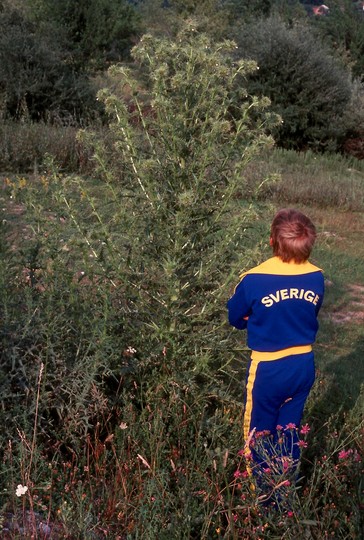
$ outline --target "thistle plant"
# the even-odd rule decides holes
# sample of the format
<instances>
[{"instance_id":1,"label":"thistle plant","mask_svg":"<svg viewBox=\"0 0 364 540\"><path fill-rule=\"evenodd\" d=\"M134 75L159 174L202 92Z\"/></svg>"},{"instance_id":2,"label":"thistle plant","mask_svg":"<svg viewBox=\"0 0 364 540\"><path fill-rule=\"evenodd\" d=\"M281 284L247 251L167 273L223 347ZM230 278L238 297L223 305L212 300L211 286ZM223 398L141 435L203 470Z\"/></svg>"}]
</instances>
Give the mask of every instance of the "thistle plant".
<instances>
[{"instance_id":1,"label":"thistle plant","mask_svg":"<svg viewBox=\"0 0 364 540\"><path fill-rule=\"evenodd\" d=\"M110 117L111 136L106 143L94 139L95 161L104 180L104 198L110 213L95 204L86 185L82 189L98 228L104 237L103 264L109 279L118 284L119 293L128 300L130 315L128 323L138 328L135 338L145 358L153 356L166 373L188 371L205 372L218 367L225 356L223 338L225 330L224 306L228 293L228 278L232 260L243 259L244 229L256 214L247 204L234 220L231 215L231 205L237 190L244 192L244 171L248 163L264 148L273 143L267 131L277 121L277 117L265 111L270 101L248 96L244 87L245 76L258 68L253 61L233 61L232 53L237 48L233 42L212 43L207 36L199 34L193 24L188 24L174 42L145 35L131 53L138 69L133 71L123 65L110 68L113 90L105 89L99 95Z\"/></svg>"}]
</instances>

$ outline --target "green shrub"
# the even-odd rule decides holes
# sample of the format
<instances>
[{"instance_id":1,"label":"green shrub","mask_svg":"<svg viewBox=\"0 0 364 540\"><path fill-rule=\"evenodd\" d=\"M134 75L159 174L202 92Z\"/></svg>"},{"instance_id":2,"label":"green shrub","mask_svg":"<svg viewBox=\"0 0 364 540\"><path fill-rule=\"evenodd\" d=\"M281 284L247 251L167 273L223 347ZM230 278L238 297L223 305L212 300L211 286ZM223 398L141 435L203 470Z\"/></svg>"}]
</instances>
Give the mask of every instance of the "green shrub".
<instances>
[{"instance_id":1,"label":"green shrub","mask_svg":"<svg viewBox=\"0 0 364 540\"><path fill-rule=\"evenodd\" d=\"M282 118L282 124L273 131L277 144L284 148L304 150L310 148L314 150L329 150L334 151L340 147L348 127L343 119L343 114L350 101L352 89L349 74L312 33L308 27L299 25L289 28L280 19L273 17L244 25L237 33L236 40L239 46L239 56L255 59L260 69L251 75L248 88L253 94L269 96L273 108Z\"/></svg>"},{"instance_id":2,"label":"green shrub","mask_svg":"<svg viewBox=\"0 0 364 540\"><path fill-rule=\"evenodd\" d=\"M98 107L95 98L95 91L87 73L76 69L69 51L62 39L62 29L56 30L48 24L43 26L30 20L26 8L6 2L4 8L0 13L0 103L1 117L5 119L11 118L23 121L44 121L61 119L67 123L72 122L84 123L97 116Z\"/></svg>"},{"instance_id":3,"label":"green shrub","mask_svg":"<svg viewBox=\"0 0 364 540\"><path fill-rule=\"evenodd\" d=\"M325 40L336 54L350 69L354 77L360 79L363 77L364 69L364 44L363 40L364 24L364 18L362 12L362 6L361 2L354 2L351 0L331 0L330 5L330 14L326 17L314 17L310 20L311 26L317 34Z\"/></svg>"},{"instance_id":4,"label":"green shrub","mask_svg":"<svg viewBox=\"0 0 364 540\"><path fill-rule=\"evenodd\" d=\"M29 12L40 27L45 25L52 31L62 37L64 50L69 53L71 62L77 73L92 72L105 69L112 62L116 62L128 58L131 46L139 30L140 22L134 4L125 0L80 0L76 2L70 2L66 0L59 0L55 3L51 0L31 0Z\"/></svg>"}]
</instances>

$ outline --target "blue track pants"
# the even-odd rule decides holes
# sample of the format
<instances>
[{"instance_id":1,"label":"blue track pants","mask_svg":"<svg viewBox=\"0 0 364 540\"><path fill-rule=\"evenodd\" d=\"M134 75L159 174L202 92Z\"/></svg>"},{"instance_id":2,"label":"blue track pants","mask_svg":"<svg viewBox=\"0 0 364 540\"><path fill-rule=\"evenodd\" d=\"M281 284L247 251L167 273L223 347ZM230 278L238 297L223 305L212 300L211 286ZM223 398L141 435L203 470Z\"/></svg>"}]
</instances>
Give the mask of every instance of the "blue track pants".
<instances>
[{"instance_id":1,"label":"blue track pants","mask_svg":"<svg viewBox=\"0 0 364 540\"><path fill-rule=\"evenodd\" d=\"M277 360L250 360L247 371L244 422L244 437L247 442L250 432L255 428L256 433L269 431L275 440L281 436L281 430L277 430L277 425L285 429L287 425L294 425L298 427L301 421L305 403L315 378L314 356L312 352L288 356ZM298 440L297 430L292 429L284 431L289 440L287 444L288 452L294 460L299 459L300 450L297 444Z\"/></svg>"}]
</instances>

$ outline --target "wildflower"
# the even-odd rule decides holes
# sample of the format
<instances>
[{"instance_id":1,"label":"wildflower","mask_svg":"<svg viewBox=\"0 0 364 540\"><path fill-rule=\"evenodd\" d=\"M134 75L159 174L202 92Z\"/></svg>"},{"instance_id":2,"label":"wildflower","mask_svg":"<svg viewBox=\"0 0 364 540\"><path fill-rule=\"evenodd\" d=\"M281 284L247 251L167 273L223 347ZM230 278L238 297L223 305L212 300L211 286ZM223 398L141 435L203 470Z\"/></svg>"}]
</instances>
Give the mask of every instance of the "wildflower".
<instances>
[{"instance_id":1,"label":"wildflower","mask_svg":"<svg viewBox=\"0 0 364 540\"><path fill-rule=\"evenodd\" d=\"M353 450L351 449L346 450L348 451L343 450L339 452L338 457L341 460L347 459L353 452Z\"/></svg>"},{"instance_id":2,"label":"wildflower","mask_svg":"<svg viewBox=\"0 0 364 540\"><path fill-rule=\"evenodd\" d=\"M286 481L283 481L281 485L286 486L290 486L291 484L292 483L288 480L284 480Z\"/></svg>"},{"instance_id":3,"label":"wildflower","mask_svg":"<svg viewBox=\"0 0 364 540\"><path fill-rule=\"evenodd\" d=\"M307 448L308 444L304 440L300 440L296 443L298 447L303 448Z\"/></svg>"},{"instance_id":4,"label":"wildflower","mask_svg":"<svg viewBox=\"0 0 364 540\"><path fill-rule=\"evenodd\" d=\"M282 431L284 429L282 425L277 425L276 428L277 431Z\"/></svg>"},{"instance_id":5,"label":"wildflower","mask_svg":"<svg viewBox=\"0 0 364 540\"><path fill-rule=\"evenodd\" d=\"M281 459L282 464L284 473L285 472L288 471L292 465L292 459L287 456L283 456Z\"/></svg>"},{"instance_id":6,"label":"wildflower","mask_svg":"<svg viewBox=\"0 0 364 540\"><path fill-rule=\"evenodd\" d=\"M23 495L28 491L28 487L20 484L17 487L16 491L16 495L17 497L21 497Z\"/></svg>"},{"instance_id":7,"label":"wildflower","mask_svg":"<svg viewBox=\"0 0 364 540\"><path fill-rule=\"evenodd\" d=\"M293 423L288 423L285 428L285 430L292 430L296 429L296 425Z\"/></svg>"},{"instance_id":8,"label":"wildflower","mask_svg":"<svg viewBox=\"0 0 364 540\"><path fill-rule=\"evenodd\" d=\"M124 430L128 428L128 427L127 423L123 422L122 421L119 425L119 428L122 430Z\"/></svg>"},{"instance_id":9,"label":"wildflower","mask_svg":"<svg viewBox=\"0 0 364 540\"><path fill-rule=\"evenodd\" d=\"M310 429L309 425L306 423L305 425L301 427L300 432L301 434L306 435L309 433Z\"/></svg>"},{"instance_id":10,"label":"wildflower","mask_svg":"<svg viewBox=\"0 0 364 540\"><path fill-rule=\"evenodd\" d=\"M241 477L243 473L239 470L236 470L234 473L234 478L239 478Z\"/></svg>"},{"instance_id":11,"label":"wildflower","mask_svg":"<svg viewBox=\"0 0 364 540\"><path fill-rule=\"evenodd\" d=\"M134 356L137 351L136 349L131 346L129 346L123 351L123 355L127 357L131 357Z\"/></svg>"},{"instance_id":12,"label":"wildflower","mask_svg":"<svg viewBox=\"0 0 364 540\"><path fill-rule=\"evenodd\" d=\"M294 515L293 511L288 511L287 513L287 517L292 518Z\"/></svg>"},{"instance_id":13,"label":"wildflower","mask_svg":"<svg viewBox=\"0 0 364 540\"><path fill-rule=\"evenodd\" d=\"M19 179L18 184L19 188L22 189L27 186L27 180L23 177Z\"/></svg>"}]
</instances>

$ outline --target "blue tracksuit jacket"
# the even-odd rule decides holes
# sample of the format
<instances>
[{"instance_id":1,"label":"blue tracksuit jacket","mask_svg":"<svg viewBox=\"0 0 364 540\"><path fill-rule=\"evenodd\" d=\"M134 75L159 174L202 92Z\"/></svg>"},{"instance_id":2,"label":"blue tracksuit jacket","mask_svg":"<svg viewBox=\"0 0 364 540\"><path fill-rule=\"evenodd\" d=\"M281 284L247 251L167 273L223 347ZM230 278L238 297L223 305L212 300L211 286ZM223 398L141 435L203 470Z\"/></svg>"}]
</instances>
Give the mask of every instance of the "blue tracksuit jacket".
<instances>
[{"instance_id":1,"label":"blue tracksuit jacket","mask_svg":"<svg viewBox=\"0 0 364 540\"><path fill-rule=\"evenodd\" d=\"M249 348L253 350L252 358L264 359L267 355L259 353L275 353L269 358L278 358L286 356L285 349L293 347L310 346L314 342L318 328L317 315L322 303L324 292L324 280L322 272L319 268L307 261L301 264L283 262L277 257L273 257L247 272L241 275L241 279L227 305L230 324L239 329L247 328L248 337L247 341Z\"/></svg>"}]
</instances>

